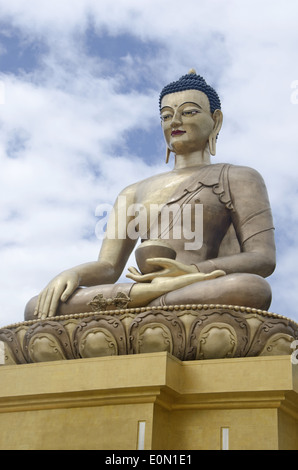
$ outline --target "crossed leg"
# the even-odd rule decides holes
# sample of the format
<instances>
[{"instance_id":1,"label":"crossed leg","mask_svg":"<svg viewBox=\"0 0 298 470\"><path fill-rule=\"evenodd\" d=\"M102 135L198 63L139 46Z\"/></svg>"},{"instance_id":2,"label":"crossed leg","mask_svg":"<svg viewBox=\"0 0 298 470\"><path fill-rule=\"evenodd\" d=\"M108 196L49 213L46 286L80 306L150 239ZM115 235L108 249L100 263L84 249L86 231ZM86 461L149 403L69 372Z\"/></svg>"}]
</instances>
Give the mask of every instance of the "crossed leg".
<instances>
[{"instance_id":1,"label":"crossed leg","mask_svg":"<svg viewBox=\"0 0 298 470\"><path fill-rule=\"evenodd\" d=\"M269 308L271 301L271 290L267 281L258 275L238 273L227 275L222 271L215 271L209 274L197 273L168 278L156 278L150 283L128 283L96 286L77 289L67 302L61 303L55 315L64 315L76 313L82 313L90 311L90 303L97 294L102 294L104 298L113 298L120 292L124 292L130 299L128 307L136 307L160 305L193 304L228 304L252 307L265 310ZM25 320L36 319L34 312L38 297L36 296L29 301L25 310ZM112 304L108 308L113 309L116 307Z\"/></svg>"},{"instance_id":2,"label":"crossed leg","mask_svg":"<svg viewBox=\"0 0 298 470\"><path fill-rule=\"evenodd\" d=\"M150 306L159 305L196 304L223 304L243 306L266 310L270 307L272 296L270 284L262 277L254 274L236 273L199 283L197 283L177 289L155 299L149 303Z\"/></svg>"}]
</instances>

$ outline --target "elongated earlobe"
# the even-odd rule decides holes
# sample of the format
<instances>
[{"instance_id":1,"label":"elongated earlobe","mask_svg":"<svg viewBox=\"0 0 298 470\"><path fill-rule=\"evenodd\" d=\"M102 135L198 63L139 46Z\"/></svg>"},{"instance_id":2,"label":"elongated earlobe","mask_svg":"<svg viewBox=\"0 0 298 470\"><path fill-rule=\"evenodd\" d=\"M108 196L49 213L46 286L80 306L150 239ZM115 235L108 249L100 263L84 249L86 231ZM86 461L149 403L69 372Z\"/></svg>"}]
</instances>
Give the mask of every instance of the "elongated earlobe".
<instances>
[{"instance_id":1,"label":"elongated earlobe","mask_svg":"<svg viewBox=\"0 0 298 470\"><path fill-rule=\"evenodd\" d=\"M167 146L166 157L166 164L168 164L171 151Z\"/></svg>"},{"instance_id":2,"label":"elongated earlobe","mask_svg":"<svg viewBox=\"0 0 298 470\"><path fill-rule=\"evenodd\" d=\"M216 137L215 137L212 135L210 135L209 138L209 150L211 155L215 156L216 154Z\"/></svg>"},{"instance_id":3,"label":"elongated earlobe","mask_svg":"<svg viewBox=\"0 0 298 470\"><path fill-rule=\"evenodd\" d=\"M216 143L217 137L222 125L223 120L223 116L222 111L218 109L214 111L213 116L212 115L215 124L212 132L209 137L209 150L211 155L215 156L216 154Z\"/></svg>"}]
</instances>

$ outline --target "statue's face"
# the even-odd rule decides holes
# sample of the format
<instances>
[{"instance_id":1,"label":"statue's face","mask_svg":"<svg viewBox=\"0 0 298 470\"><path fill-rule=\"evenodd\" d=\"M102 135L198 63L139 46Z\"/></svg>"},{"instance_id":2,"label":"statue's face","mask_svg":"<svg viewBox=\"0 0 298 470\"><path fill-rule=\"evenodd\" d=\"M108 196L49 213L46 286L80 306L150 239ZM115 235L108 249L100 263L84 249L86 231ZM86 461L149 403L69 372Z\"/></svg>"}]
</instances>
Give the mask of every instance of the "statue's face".
<instances>
[{"instance_id":1,"label":"statue's face","mask_svg":"<svg viewBox=\"0 0 298 470\"><path fill-rule=\"evenodd\" d=\"M209 137L214 127L214 121L212 117L208 98L204 93L197 90L187 90L169 94L164 96L161 103L161 112L162 126L166 142L171 151L178 154L186 154L196 151L205 149Z\"/></svg>"}]
</instances>

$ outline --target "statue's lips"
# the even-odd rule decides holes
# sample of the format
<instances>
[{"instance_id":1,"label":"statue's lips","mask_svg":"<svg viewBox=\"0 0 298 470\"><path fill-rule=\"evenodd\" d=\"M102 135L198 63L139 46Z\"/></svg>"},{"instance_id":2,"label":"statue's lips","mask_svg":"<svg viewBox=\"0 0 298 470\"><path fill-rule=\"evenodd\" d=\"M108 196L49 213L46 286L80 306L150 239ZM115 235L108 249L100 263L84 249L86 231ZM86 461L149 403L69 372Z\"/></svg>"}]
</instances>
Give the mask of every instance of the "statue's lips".
<instances>
[{"instance_id":1,"label":"statue's lips","mask_svg":"<svg viewBox=\"0 0 298 470\"><path fill-rule=\"evenodd\" d=\"M182 134L186 133L186 131L176 130L174 131L172 131L171 135L173 136L184 135Z\"/></svg>"}]
</instances>

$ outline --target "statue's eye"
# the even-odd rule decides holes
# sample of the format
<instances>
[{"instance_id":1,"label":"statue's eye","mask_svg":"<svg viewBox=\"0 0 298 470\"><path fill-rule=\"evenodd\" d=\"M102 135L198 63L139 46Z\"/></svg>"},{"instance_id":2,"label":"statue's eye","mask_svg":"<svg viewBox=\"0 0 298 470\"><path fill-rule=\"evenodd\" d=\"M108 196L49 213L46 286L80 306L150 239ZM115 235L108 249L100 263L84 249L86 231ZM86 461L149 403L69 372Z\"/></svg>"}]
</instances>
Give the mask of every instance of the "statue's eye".
<instances>
[{"instance_id":1,"label":"statue's eye","mask_svg":"<svg viewBox=\"0 0 298 470\"><path fill-rule=\"evenodd\" d=\"M187 111L183 111L182 114L184 116L190 116L198 114L200 112L197 110L191 110Z\"/></svg>"},{"instance_id":2,"label":"statue's eye","mask_svg":"<svg viewBox=\"0 0 298 470\"><path fill-rule=\"evenodd\" d=\"M173 116L170 114L166 114L161 116L162 121L170 121L168 120L172 119Z\"/></svg>"}]
</instances>

